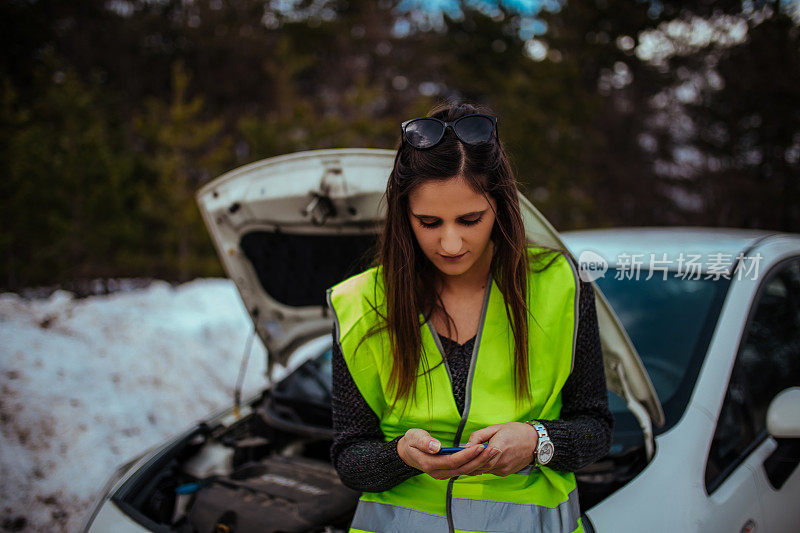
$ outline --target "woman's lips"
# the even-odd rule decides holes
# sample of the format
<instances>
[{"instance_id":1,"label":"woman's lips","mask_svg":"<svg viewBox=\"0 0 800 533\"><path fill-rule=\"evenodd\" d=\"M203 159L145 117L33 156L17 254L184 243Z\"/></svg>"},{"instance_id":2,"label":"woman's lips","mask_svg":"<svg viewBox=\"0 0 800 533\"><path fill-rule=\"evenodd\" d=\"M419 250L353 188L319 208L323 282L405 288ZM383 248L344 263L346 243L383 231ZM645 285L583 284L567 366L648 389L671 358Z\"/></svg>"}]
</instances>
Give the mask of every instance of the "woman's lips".
<instances>
[{"instance_id":1,"label":"woman's lips","mask_svg":"<svg viewBox=\"0 0 800 533\"><path fill-rule=\"evenodd\" d=\"M439 254L442 259L449 262L454 262L459 260L465 256L467 252L464 253L457 256L450 256Z\"/></svg>"}]
</instances>

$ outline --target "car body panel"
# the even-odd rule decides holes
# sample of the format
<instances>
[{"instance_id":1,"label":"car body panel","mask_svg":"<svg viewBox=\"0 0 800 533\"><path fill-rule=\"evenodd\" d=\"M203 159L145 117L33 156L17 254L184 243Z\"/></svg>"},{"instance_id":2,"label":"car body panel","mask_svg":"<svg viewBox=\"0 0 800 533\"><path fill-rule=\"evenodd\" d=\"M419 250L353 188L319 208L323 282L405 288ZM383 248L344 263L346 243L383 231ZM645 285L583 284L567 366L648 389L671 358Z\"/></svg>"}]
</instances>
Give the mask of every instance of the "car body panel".
<instances>
[{"instance_id":1,"label":"car body panel","mask_svg":"<svg viewBox=\"0 0 800 533\"><path fill-rule=\"evenodd\" d=\"M778 446L774 438L767 436L749 456L746 461L754 473L757 494L759 495L761 505L764 511L764 531L777 532L787 532L796 531L800 523L800 508L798 504L800 493L800 468L796 467L790 477L779 489L775 489L768 480L764 466L767 458L771 456Z\"/></svg>"},{"instance_id":2,"label":"car body panel","mask_svg":"<svg viewBox=\"0 0 800 533\"><path fill-rule=\"evenodd\" d=\"M324 306L293 307L282 304L266 292L251 264L239 246L241 236L254 229L307 234L376 234L383 212L380 204L394 160L395 151L367 149L331 149L296 153L263 160L231 171L205 185L197 194L198 204L226 272L235 283L256 328L270 355L270 368L273 363L285 364L298 339L306 339L330 328L332 323ZM663 424L664 416L654 388L633 346L612 309L600 291L596 289L598 318L609 389L625 398L624 378L634 399L644 406L655 425ZM540 245L567 249L559 234L539 211L520 194L520 201L528 239Z\"/></svg>"},{"instance_id":3,"label":"car body panel","mask_svg":"<svg viewBox=\"0 0 800 533\"><path fill-rule=\"evenodd\" d=\"M727 254L733 257L740 253L745 253L759 242L780 232L767 230L727 228L686 227L634 227L584 230L565 232L564 235L574 249L578 258L582 252L594 252L607 261L610 267L619 266L625 260L634 255L643 262L643 266L649 266L651 259L655 262L664 261L676 264L682 254L686 261L690 254L699 254L705 258L710 254ZM702 273L706 274L708 262L701 262Z\"/></svg>"},{"instance_id":4,"label":"car body panel","mask_svg":"<svg viewBox=\"0 0 800 533\"><path fill-rule=\"evenodd\" d=\"M748 320L758 302L755 300L761 285L766 282L773 269L784 264L787 259L800 259L800 236L785 235L775 235L756 244L749 253L762 255L765 260L757 279L737 279L733 282L718 323L718 329L712 342L700 376L696 385L692 400L693 404L708 410L715 426L721 410L731 373ZM777 448L777 441L767 434L760 443L747 456L733 474L745 468L751 472L755 487L755 492L763 509L762 520L755 525L766 531L793 531L800 522L800 508L797 504L797 499L800 494L800 468L796 468L782 487L775 489L769 481L764 465L767 459ZM713 499L728 481L727 480L712 495Z\"/></svg>"},{"instance_id":5,"label":"car body panel","mask_svg":"<svg viewBox=\"0 0 800 533\"><path fill-rule=\"evenodd\" d=\"M679 227L643 227L639 228L614 228L563 232L562 237L579 262L584 258L602 257L606 261L608 269L602 276L620 275L620 270L615 271L627 257L641 257L643 273L650 265L650 254L654 255L653 261L662 261L675 266L683 254L684 260L690 253L703 257L698 273L702 276L715 276L715 272L730 275L735 267L733 260L738 255L754 254L759 243L764 241L777 242L789 239L786 245L791 250L792 236L785 237L776 231L727 228ZM709 348L709 354L720 351L731 366L730 349L735 351L738 338L747 316L748 301L742 310L741 297L727 297ZM729 290L753 295L758 283L742 275ZM731 267L709 272L709 260L716 254L730 258ZM710 391L717 391L722 386L709 384L701 386L696 384L693 393L703 395ZM722 401L721 396L718 404L704 402L706 408L715 413ZM603 330L603 317L598 314L598 320ZM730 370L729 366L724 373L725 383ZM724 345L714 350L715 341ZM703 364L710 365L708 356ZM723 377L713 372L708 375ZM606 371L607 379L613 380ZM595 289L599 294L600 290L595 284ZM616 393L615 387L608 387ZM606 347L605 341L603 347L605 353Z\"/></svg>"},{"instance_id":6,"label":"car body panel","mask_svg":"<svg viewBox=\"0 0 800 533\"><path fill-rule=\"evenodd\" d=\"M140 533L147 530L120 510L112 501L106 501L100 508L89 527L85 531L88 533Z\"/></svg>"},{"instance_id":7,"label":"car body panel","mask_svg":"<svg viewBox=\"0 0 800 533\"><path fill-rule=\"evenodd\" d=\"M800 508L796 503L800 488L800 468L796 468L782 488L776 491L769 483L763 464L777 447L776 440L767 435L710 495L705 486L706 462L740 343L759 288L774 266L800 253L800 236L744 230L722 230L727 234L722 248L734 253L761 254L763 261L756 279L734 277L725 299L708 351L683 417L671 429L656 437L657 451L654 458L636 478L586 513L598 532L632 532L641 530L644 520L652 531L744 531L747 524L761 531L792 532L800 522ZM634 239L620 239L615 246L607 246L602 252L612 256L618 253L620 244L634 243ZM669 492L670 498L660 499L651 497L671 484L682 489ZM697 246L704 254L716 247L711 239L706 239L706 247ZM608 238L613 230L596 230L588 233ZM688 233L705 233L708 237L714 230L692 228ZM630 515L619 511L622 505L638 510ZM681 228L674 228L673 239L682 240ZM629 250L639 250L634 244Z\"/></svg>"},{"instance_id":8,"label":"car body panel","mask_svg":"<svg viewBox=\"0 0 800 533\"><path fill-rule=\"evenodd\" d=\"M257 230L288 233L353 235L373 233L380 217L379 204L393 161L390 150L320 150L280 156L249 164L226 173L201 188L196 196L200 210L228 277L234 281L259 335L269 353L270 362L285 365L298 338L309 338L331 328L332 322L323 306L294 307L283 304L265 292L252 265L240 247L241 237L247 232ZM322 220L320 197L329 199L335 214Z\"/></svg>"},{"instance_id":9,"label":"car body panel","mask_svg":"<svg viewBox=\"0 0 800 533\"><path fill-rule=\"evenodd\" d=\"M705 492L703 480L707 450L703 443L710 442L713 435L714 422L707 411L690 405L679 422L668 431L656 437L656 453L653 459L638 476L586 512L597 532L621 533L636 532L646 529L650 531L682 531L699 533L709 531L737 531L750 519L762 524L763 514L752 472L746 468L737 470L737 475L729 477L711 499Z\"/></svg>"}]
</instances>

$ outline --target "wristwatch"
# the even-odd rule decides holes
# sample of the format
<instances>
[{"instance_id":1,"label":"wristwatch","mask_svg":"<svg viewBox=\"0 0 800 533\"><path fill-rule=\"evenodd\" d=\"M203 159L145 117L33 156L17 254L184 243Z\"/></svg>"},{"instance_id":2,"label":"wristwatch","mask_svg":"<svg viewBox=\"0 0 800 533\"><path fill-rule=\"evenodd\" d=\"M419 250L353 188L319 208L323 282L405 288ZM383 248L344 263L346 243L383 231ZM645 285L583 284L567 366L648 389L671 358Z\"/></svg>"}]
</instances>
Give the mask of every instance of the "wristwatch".
<instances>
[{"instance_id":1,"label":"wristwatch","mask_svg":"<svg viewBox=\"0 0 800 533\"><path fill-rule=\"evenodd\" d=\"M554 446L548 435L544 426L539 422L535 420L530 420L525 422L534 428L537 432L539 436L537 447L534 454L534 463L538 466L546 465L554 457Z\"/></svg>"}]
</instances>

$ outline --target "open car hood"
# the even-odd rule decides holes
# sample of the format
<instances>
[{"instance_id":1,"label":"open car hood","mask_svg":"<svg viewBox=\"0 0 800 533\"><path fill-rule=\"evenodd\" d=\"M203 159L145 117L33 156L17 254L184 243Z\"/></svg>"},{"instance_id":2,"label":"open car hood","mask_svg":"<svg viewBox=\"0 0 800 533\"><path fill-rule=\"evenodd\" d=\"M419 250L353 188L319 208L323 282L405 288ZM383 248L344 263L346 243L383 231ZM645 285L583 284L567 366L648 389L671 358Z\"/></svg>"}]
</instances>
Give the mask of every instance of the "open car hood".
<instances>
[{"instance_id":1,"label":"open car hood","mask_svg":"<svg viewBox=\"0 0 800 533\"><path fill-rule=\"evenodd\" d=\"M234 281L259 335L268 351L270 368L275 362L285 366L294 348L312 338L331 330L332 325L325 299L325 289L369 266L375 238L385 211L381 201L394 160L395 151L372 149L333 149L302 152L265 159L228 172L202 187L197 194L197 201L227 275ZM599 288L595 285L598 319L609 388L622 398L632 397L645 407L652 421L659 425L663 424L663 412L655 391L634 347ZM528 240L539 245L567 249L557 232L532 204L520 194L521 206Z\"/></svg>"}]
</instances>

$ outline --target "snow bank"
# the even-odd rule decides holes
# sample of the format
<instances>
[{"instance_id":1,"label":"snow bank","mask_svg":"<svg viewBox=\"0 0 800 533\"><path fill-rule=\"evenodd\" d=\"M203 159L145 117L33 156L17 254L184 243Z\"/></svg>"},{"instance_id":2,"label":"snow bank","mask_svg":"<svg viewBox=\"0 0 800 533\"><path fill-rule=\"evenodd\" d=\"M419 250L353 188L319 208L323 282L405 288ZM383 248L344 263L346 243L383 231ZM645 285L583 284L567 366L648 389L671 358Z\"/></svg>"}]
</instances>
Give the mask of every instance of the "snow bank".
<instances>
[{"instance_id":1,"label":"snow bank","mask_svg":"<svg viewBox=\"0 0 800 533\"><path fill-rule=\"evenodd\" d=\"M70 292L58 291L46 299L26 300L9 293L0 294L0 524L3 529L46 531L78 531L97 492L117 465L185 429L214 410L231 404L239 366L252 325L232 281L219 279L201 279L173 288L166 282L155 282L145 289L75 300ZM264 387L265 356L262 344L255 341L244 387L245 395Z\"/></svg>"}]
</instances>

